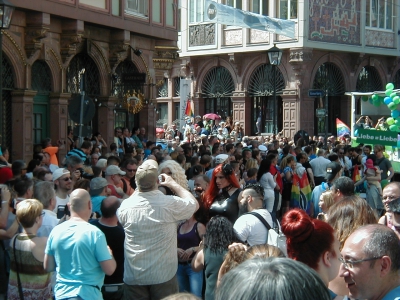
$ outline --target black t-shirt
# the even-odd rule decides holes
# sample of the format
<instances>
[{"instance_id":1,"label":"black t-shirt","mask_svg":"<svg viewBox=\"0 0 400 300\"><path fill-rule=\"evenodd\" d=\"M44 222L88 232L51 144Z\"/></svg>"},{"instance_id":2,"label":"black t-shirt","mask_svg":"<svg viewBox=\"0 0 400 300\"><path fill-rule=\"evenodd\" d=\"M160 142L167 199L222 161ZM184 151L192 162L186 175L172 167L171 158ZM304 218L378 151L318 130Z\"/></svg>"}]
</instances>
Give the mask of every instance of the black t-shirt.
<instances>
[{"instance_id":1,"label":"black t-shirt","mask_svg":"<svg viewBox=\"0 0 400 300\"><path fill-rule=\"evenodd\" d=\"M116 284L123 283L124 265L124 245L125 233L122 227L120 226L109 227L102 224L97 220L90 220L91 224L99 228L105 235L108 246L111 248L113 255L116 261L117 265L115 272L110 276L105 275L104 284Z\"/></svg>"},{"instance_id":2,"label":"black t-shirt","mask_svg":"<svg viewBox=\"0 0 400 300\"><path fill-rule=\"evenodd\" d=\"M308 169L310 168L312 171L312 167L309 161L307 161L302 164L302 165L306 170L308 179L311 184L311 179L309 173L307 172L307 168Z\"/></svg>"}]
</instances>

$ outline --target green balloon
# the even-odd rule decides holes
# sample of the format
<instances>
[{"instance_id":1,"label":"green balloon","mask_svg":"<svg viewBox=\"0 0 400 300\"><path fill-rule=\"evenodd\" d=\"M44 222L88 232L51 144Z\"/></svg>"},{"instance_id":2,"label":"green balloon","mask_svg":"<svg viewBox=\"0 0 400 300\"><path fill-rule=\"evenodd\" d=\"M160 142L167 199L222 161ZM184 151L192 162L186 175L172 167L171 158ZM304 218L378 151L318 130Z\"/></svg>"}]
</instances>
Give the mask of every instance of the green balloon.
<instances>
[{"instance_id":1,"label":"green balloon","mask_svg":"<svg viewBox=\"0 0 400 300\"><path fill-rule=\"evenodd\" d=\"M390 96L392 99L397 95L396 92L394 92L390 94Z\"/></svg>"},{"instance_id":2,"label":"green balloon","mask_svg":"<svg viewBox=\"0 0 400 300\"><path fill-rule=\"evenodd\" d=\"M393 89L387 89L385 92L386 96L390 96L393 92Z\"/></svg>"},{"instance_id":3,"label":"green balloon","mask_svg":"<svg viewBox=\"0 0 400 300\"><path fill-rule=\"evenodd\" d=\"M377 107L379 107L381 104L381 102L377 101L378 102L373 102L373 105Z\"/></svg>"},{"instance_id":4,"label":"green balloon","mask_svg":"<svg viewBox=\"0 0 400 300\"><path fill-rule=\"evenodd\" d=\"M388 108L393 111L393 110L397 109L397 104L396 104L393 102L392 102L388 104Z\"/></svg>"},{"instance_id":5,"label":"green balloon","mask_svg":"<svg viewBox=\"0 0 400 300\"><path fill-rule=\"evenodd\" d=\"M387 124L389 125L393 125L395 121L392 117L388 117L390 118L387 118Z\"/></svg>"},{"instance_id":6,"label":"green balloon","mask_svg":"<svg viewBox=\"0 0 400 300\"><path fill-rule=\"evenodd\" d=\"M375 101L379 100L379 96L377 94L373 94L372 96L372 100Z\"/></svg>"},{"instance_id":7,"label":"green balloon","mask_svg":"<svg viewBox=\"0 0 400 300\"><path fill-rule=\"evenodd\" d=\"M368 100L368 96L365 96L365 95L361 97L362 101L367 102Z\"/></svg>"},{"instance_id":8,"label":"green balloon","mask_svg":"<svg viewBox=\"0 0 400 300\"><path fill-rule=\"evenodd\" d=\"M395 121L395 125L400 126L400 120L398 117Z\"/></svg>"},{"instance_id":9,"label":"green balloon","mask_svg":"<svg viewBox=\"0 0 400 300\"><path fill-rule=\"evenodd\" d=\"M386 87L387 91L388 89L392 89L393 91L394 87L394 84L392 83L387 83Z\"/></svg>"},{"instance_id":10,"label":"green balloon","mask_svg":"<svg viewBox=\"0 0 400 300\"><path fill-rule=\"evenodd\" d=\"M393 103L398 104L400 103L400 97L399 96L395 96L394 98L393 96Z\"/></svg>"},{"instance_id":11,"label":"green balloon","mask_svg":"<svg viewBox=\"0 0 400 300\"><path fill-rule=\"evenodd\" d=\"M389 130L390 128L390 132L391 131L397 132L398 128L398 126L394 125L390 125Z\"/></svg>"}]
</instances>

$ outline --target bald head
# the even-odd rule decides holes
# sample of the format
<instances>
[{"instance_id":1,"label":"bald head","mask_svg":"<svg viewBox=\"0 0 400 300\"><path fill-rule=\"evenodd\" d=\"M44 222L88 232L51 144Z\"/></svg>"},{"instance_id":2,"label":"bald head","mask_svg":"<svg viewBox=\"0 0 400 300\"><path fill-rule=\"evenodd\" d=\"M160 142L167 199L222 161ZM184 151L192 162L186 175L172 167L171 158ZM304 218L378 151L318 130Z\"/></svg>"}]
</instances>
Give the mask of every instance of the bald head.
<instances>
[{"instance_id":1,"label":"bald head","mask_svg":"<svg viewBox=\"0 0 400 300\"><path fill-rule=\"evenodd\" d=\"M101 205L101 209L102 217L105 218L111 218L116 216L116 212L118 208L119 208L121 203L119 199L117 197L113 196L109 196L102 201Z\"/></svg>"},{"instance_id":2,"label":"bald head","mask_svg":"<svg viewBox=\"0 0 400 300\"><path fill-rule=\"evenodd\" d=\"M90 196L87 190L81 189L75 189L70 195L70 206L71 212L74 212L78 214L86 212L89 210L91 211L91 207L88 205L91 201Z\"/></svg>"}]
</instances>

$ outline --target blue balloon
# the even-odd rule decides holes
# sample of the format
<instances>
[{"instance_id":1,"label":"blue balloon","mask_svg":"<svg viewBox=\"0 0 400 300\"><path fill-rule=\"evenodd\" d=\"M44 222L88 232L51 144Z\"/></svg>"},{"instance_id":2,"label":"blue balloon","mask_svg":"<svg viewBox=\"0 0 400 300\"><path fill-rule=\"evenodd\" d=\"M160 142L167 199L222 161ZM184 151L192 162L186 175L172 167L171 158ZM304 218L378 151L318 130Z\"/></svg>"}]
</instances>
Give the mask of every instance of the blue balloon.
<instances>
[{"instance_id":1,"label":"blue balloon","mask_svg":"<svg viewBox=\"0 0 400 300\"><path fill-rule=\"evenodd\" d=\"M398 110L394 110L391 112L391 116L395 119L399 117L400 116L400 112Z\"/></svg>"},{"instance_id":2,"label":"blue balloon","mask_svg":"<svg viewBox=\"0 0 400 300\"><path fill-rule=\"evenodd\" d=\"M354 133L354 134L357 138L358 134L358 129L356 129Z\"/></svg>"},{"instance_id":3,"label":"blue balloon","mask_svg":"<svg viewBox=\"0 0 400 300\"><path fill-rule=\"evenodd\" d=\"M385 97L384 99L384 103L387 105L392 102L393 102L392 98L390 97Z\"/></svg>"}]
</instances>

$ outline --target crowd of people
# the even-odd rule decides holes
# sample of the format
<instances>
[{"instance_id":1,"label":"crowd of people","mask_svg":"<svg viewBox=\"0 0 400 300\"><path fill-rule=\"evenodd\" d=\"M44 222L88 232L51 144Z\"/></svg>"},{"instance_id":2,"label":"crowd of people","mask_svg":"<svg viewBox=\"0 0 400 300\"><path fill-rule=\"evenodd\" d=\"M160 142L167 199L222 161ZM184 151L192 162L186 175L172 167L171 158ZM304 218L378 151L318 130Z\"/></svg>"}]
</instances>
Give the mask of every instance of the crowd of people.
<instances>
[{"instance_id":1,"label":"crowd of people","mask_svg":"<svg viewBox=\"0 0 400 300\"><path fill-rule=\"evenodd\" d=\"M400 183L393 181L394 172L382 145L364 145L352 146L350 137L337 138L311 137L301 134L289 139L281 134L252 137L245 136L240 125L229 118L225 121L196 118L188 121L182 132L173 124L158 131L156 140L147 139L145 128L116 128L113 142L108 146L99 132L79 145L72 135L67 144L59 143L54 147L50 139L45 140L28 164L21 160L10 162L5 148L0 156L1 209L0 214L0 299L243 299L346 299L389 300L400 299ZM277 232L284 237L284 247L270 241ZM57 157L58 148L67 146L69 150L65 158Z\"/></svg>"}]
</instances>

